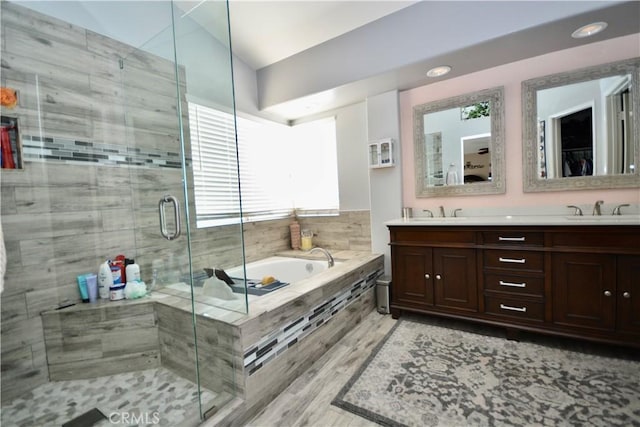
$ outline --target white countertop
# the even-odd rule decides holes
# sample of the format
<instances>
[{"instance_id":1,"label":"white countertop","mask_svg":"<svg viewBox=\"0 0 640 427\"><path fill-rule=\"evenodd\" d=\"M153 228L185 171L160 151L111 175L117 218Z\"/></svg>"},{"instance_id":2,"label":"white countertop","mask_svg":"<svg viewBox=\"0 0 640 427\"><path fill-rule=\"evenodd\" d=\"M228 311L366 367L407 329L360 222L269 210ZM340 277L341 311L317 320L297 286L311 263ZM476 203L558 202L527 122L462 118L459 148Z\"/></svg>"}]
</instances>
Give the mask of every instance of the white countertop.
<instances>
[{"instance_id":1,"label":"white countertop","mask_svg":"<svg viewBox=\"0 0 640 427\"><path fill-rule=\"evenodd\" d=\"M406 219L401 218L392 220L385 223L388 226L446 226L457 225L461 226L468 225L472 226L493 225L529 225L533 226L540 225L561 225L565 226L596 225L640 225L640 215L632 215L573 216L553 215L504 215L463 217L418 217Z\"/></svg>"}]
</instances>

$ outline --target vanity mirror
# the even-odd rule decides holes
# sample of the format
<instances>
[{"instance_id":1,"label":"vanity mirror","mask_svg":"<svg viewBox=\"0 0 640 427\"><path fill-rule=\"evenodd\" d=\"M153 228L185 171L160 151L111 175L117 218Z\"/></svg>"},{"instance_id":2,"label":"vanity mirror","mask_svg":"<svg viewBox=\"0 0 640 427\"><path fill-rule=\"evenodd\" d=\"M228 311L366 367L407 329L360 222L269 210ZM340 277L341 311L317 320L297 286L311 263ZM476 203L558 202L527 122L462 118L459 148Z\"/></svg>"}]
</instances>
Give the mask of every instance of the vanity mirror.
<instances>
[{"instance_id":1,"label":"vanity mirror","mask_svg":"<svg viewBox=\"0 0 640 427\"><path fill-rule=\"evenodd\" d=\"M414 107L414 141L416 192L416 197L493 194L505 193L504 166L504 113L503 88L499 87L432 102Z\"/></svg>"},{"instance_id":2,"label":"vanity mirror","mask_svg":"<svg viewBox=\"0 0 640 427\"><path fill-rule=\"evenodd\" d=\"M640 103L639 82L640 58L627 60L529 80L522 83L523 130L523 158L524 192L531 192L587 189L640 187L640 145L638 115Z\"/></svg>"}]
</instances>

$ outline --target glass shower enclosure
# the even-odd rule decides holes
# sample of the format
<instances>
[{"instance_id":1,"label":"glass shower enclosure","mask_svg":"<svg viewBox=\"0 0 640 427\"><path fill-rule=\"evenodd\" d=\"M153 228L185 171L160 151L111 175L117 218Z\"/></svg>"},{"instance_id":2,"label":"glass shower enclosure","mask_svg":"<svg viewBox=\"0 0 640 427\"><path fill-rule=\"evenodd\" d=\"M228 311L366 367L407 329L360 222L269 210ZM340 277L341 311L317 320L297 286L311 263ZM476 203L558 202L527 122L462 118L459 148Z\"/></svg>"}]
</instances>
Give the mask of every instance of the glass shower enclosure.
<instances>
[{"instance_id":1,"label":"glass shower enclosure","mask_svg":"<svg viewBox=\"0 0 640 427\"><path fill-rule=\"evenodd\" d=\"M210 228L197 228L189 111L189 103L194 102L235 114L227 1L208 0L202 2L180 1L128 2L67 2L80 11L105 12L104 26L108 15L135 15L158 21L158 30L136 43L126 40L126 31L117 36L117 21L106 31L85 28L77 19L81 13L55 17L59 2L40 2L40 11L28 2L2 2L2 88L13 90L18 97L15 106L2 105L3 122L20 124L14 147L21 160L16 168L0 170L2 221L8 263L2 295L2 426L63 424L78 417L105 417L111 422L157 421L169 425L196 425L235 396L235 362L228 354L233 341L221 319L247 314L247 294L237 294L223 305L202 291L211 268L244 265L242 223ZM99 265L120 255L137 263L147 296L124 299L115 284L108 298L84 304L77 277L97 273Z\"/></svg>"}]
</instances>

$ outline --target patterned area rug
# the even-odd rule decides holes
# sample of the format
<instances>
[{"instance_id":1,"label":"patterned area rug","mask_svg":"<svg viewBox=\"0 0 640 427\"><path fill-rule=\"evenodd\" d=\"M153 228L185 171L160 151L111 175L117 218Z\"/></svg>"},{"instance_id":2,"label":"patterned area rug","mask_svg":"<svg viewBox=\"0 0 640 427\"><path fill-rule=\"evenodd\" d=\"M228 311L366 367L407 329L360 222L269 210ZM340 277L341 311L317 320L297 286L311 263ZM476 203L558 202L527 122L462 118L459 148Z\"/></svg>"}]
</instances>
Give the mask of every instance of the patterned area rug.
<instances>
[{"instance_id":1,"label":"patterned area rug","mask_svg":"<svg viewBox=\"0 0 640 427\"><path fill-rule=\"evenodd\" d=\"M395 426L509 426L546 425L640 426L640 361L586 353L526 342L519 342L411 320L400 320L336 397L332 404L382 425Z\"/></svg>"}]
</instances>

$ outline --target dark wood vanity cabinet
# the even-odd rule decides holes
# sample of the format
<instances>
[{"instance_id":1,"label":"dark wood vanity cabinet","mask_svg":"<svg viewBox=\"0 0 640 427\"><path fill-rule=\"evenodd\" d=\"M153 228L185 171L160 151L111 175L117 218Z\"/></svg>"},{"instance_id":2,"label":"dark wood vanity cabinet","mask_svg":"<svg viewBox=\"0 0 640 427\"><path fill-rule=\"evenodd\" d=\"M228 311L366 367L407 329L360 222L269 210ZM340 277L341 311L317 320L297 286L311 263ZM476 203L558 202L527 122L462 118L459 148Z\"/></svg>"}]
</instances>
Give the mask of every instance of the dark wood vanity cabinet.
<instances>
[{"instance_id":1,"label":"dark wood vanity cabinet","mask_svg":"<svg viewBox=\"0 0 640 427\"><path fill-rule=\"evenodd\" d=\"M392 264L391 314L396 319L405 311L469 319L506 327L509 331L526 330L640 347L640 225L607 226L441 226L390 225Z\"/></svg>"},{"instance_id":2,"label":"dark wood vanity cabinet","mask_svg":"<svg viewBox=\"0 0 640 427\"><path fill-rule=\"evenodd\" d=\"M553 302L553 324L563 327L565 326L587 330L614 331L616 324L616 256L606 254L573 253L552 254L553 284L552 288Z\"/></svg>"},{"instance_id":3,"label":"dark wood vanity cabinet","mask_svg":"<svg viewBox=\"0 0 640 427\"><path fill-rule=\"evenodd\" d=\"M616 291L617 311L617 325L619 330L623 333L640 336L640 255L636 256L619 256L617 260L617 286Z\"/></svg>"},{"instance_id":4,"label":"dark wood vanity cabinet","mask_svg":"<svg viewBox=\"0 0 640 427\"><path fill-rule=\"evenodd\" d=\"M392 298L397 304L418 310L436 310L475 311L477 307L476 268L476 254L474 249L460 248L436 248L420 246L398 246L393 252L393 264L397 266L397 285L393 285Z\"/></svg>"}]
</instances>

